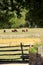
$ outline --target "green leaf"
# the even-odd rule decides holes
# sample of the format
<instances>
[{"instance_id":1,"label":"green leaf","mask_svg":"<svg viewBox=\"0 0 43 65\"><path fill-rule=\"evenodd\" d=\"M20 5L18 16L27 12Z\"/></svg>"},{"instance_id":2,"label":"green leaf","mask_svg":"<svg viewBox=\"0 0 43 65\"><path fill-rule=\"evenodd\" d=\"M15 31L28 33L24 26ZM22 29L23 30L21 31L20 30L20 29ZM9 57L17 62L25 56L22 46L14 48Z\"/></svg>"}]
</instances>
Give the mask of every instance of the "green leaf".
<instances>
[{"instance_id":1,"label":"green leaf","mask_svg":"<svg viewBox=\"0 0 43 65\"><path fill-rule=\"evenodd\" d=\"M32 53L36 53L37 51L35 47L32 47L31 50Z\"/></svg>"}]
</instances>

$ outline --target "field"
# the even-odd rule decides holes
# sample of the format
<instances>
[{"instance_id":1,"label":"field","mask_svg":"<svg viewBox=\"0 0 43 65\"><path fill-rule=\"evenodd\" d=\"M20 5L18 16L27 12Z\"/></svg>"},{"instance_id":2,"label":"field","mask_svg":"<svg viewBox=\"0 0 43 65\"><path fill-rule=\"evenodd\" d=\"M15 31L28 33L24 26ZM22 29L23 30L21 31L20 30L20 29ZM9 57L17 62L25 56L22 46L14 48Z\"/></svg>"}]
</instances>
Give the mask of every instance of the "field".
<instances>
[{"instance_id":1,"label":"field","mask_svg":"<svg viewBox=\"0 0 43 65\"><path fill-rule=\"evenodd\" d=\"M31 28L27 29L29 28L20 28L22 29L17 29L18 32L12 32L13 29L6 29L5 28L6 32L2 32L5 30L3 29L1 29L0 32L0 45L9 45L7 46L12 45L17 45L21 43L26 44L38 44L36 43L40 44L38 43L43 43L43 28L35 28L29 29ZM28 29L28 32L22 32L22 30L25 30Z\"/></svg>"},{"instance_id":2,"label":"field","mask_svg":"<svg viewBox=\"0 0 43 65\"><path fill-rule=\"evenodd\" d=\"M16 51L18 52L14 51L4 51L7 50L20 49L22 48L18 47L20 48L17 47L13 48L14 47L10 48L1 48L2 45L2 47L5 46L15 46L20 45L21 42L23 45L30 45L41 44L39 43L43 44L43 29L37 28L27 29L29 28L20 28L22 29L17 29L18 32L12 32L13 29L5 29L6 31L5 33L3 28L2 30L1 28L0 33L0 59L14 59L12 58L19 60L16 58L20 58L21 56L22 55L17 56L19 55L14 56L14 54L19 54L17 53L21 54L21 51ZM25 29L29 30L26 32L22 32L22 30L27 30ZM28 47L27 50L23 53L27 53L28 55ZM26 49L25 47L24 49ZM20 60L22 60L21 58ZM11 55L10 56L10 54L11 54Z\"/></svg>"}]
</instances>

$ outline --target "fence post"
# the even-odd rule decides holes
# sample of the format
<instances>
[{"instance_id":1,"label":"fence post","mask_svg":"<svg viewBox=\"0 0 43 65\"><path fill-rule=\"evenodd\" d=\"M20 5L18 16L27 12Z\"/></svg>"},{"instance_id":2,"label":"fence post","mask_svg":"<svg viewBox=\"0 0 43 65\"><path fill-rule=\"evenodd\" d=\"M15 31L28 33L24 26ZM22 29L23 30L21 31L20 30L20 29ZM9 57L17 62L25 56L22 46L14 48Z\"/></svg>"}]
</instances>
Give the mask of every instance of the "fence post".
<instances>
[{"instance_id":1,"label":"fence post","mask_svg":"<svg viewBox=\"0 0 43 65\"><path fill-rule=\"evenodd\" d=\"M22 61L24 61L23 54L23 46L21 42L21 47L22 57Z\"/></svg>"}]
</instances>

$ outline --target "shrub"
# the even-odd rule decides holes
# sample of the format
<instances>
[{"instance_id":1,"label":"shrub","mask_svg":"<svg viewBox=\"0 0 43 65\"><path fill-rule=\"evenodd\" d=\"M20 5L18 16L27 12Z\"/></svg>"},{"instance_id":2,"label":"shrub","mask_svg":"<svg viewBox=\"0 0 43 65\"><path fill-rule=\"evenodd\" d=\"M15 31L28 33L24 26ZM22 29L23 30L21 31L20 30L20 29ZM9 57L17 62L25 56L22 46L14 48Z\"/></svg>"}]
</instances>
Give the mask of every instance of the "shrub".
<instances>
[{"instance_id":1,"label":"shrub","mask_svg":"<svg viewBox=\"0 0 43 65\"><path fill-rule=\"evenodd\" d=\"M37 53L37 51L36 47L31 47L30 50L30 52L35 53Z\"/></svg>"}]
</instances>

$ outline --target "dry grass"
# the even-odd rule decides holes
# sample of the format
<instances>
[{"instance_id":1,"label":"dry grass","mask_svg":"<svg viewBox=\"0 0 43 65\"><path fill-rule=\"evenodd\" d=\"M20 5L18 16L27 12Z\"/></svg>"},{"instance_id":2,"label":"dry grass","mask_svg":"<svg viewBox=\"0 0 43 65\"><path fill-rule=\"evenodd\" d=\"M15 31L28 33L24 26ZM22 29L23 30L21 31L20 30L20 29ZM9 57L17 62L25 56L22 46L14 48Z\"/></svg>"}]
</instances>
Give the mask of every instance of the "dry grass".
<instances>
[{"instance_id":1,"label":"dry grass","mask_svg":"<svg viewBox=\"0 0 43 65\"><path fill-rule=\"evenodd\" d=\"M15 38L13 39L0 39L0 46L11 46L20 45L20 43L25 44L34 44L41 43L41 42L40 38Z\"/></svg>"},{"instance_id":2,"label":"dry grass","mask_svg":"<svg viewBox=\"0 0 43 65\"><path fill-rule=\"evenodd\" d=\"M22 29L18 29L17 28L18 32L11 32L12 29L5 29L6 31L6 33L3 32L4 29L0 29L0 46L6 45L4 46L8 45L7 46L11 45L9 46L14 45L20 45L21 41L23 44L32 44L43 43L43 28L20 28ZM22 32L22 30L25 30L28 29L28 32Z\"/></svg>"}]
</instances>

